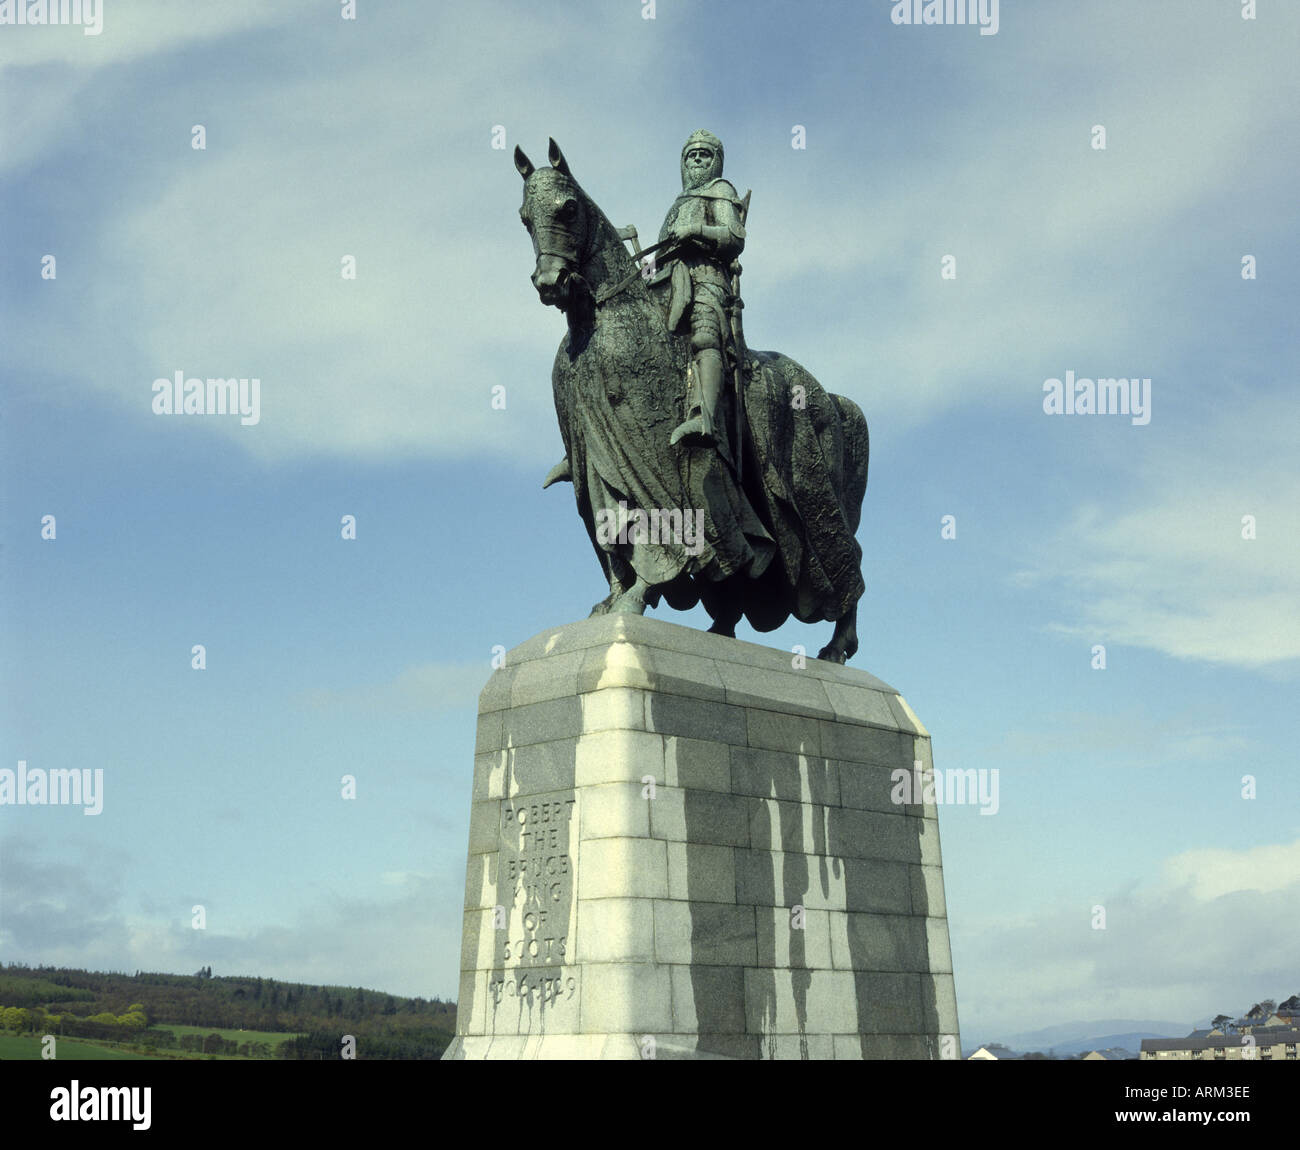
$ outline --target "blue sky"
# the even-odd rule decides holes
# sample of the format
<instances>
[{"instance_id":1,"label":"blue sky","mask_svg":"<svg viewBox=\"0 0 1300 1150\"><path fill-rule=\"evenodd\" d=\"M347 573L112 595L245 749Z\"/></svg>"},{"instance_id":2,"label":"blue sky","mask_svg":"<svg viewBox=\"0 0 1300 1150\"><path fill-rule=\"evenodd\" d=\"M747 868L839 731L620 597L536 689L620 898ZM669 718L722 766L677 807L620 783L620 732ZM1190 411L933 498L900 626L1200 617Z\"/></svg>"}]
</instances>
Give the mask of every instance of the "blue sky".
<instances>
[{"instance_id":1,"label":"blue sky","mask_svg":"<svg viewBox=\"0 0 1300 1150\"><path fill-rule=\"evenodd\" d=\"M862 667L899 688L933 733L936 767L1000 769L1000 812L949 806L940 817L959 1008L966 1041L1083 1017L1197 1019L1300 991L1300 784L1295 759L1300 631L1300 398L1296 390L1297 7L1263 0L1253 21L1234 2L1000 4L999 29L892 25L889 2L697 4L632 0L562 6L358 3L354 22L330 4L108 2L98 37L72 27L0 27L0 179L2 766L105 769L105 811L0 807L0 958L92 967L242 973L455 997L475 710L493 650L582 617L605 590L568 492L539 486L561 449L548 375L563 321L535 298L512 148L543 162L549 135L606 214L652 238L679 187L678 152L690 131L707 126L725 141L727 177L753 195L744 265L748 342L787 353L867 413L873 449L863 525ZM260 378L261 421L152 414L152 381L175 374ZM1044 414L1043 381L1066 374L1151 378L1152 420ZM820 646L831 628L791 625L753 641ZM341 775L357 776L357 800L339 798ZM207 670L190 669L192 645L206 646Z\"/></svg>"}]
</instances>

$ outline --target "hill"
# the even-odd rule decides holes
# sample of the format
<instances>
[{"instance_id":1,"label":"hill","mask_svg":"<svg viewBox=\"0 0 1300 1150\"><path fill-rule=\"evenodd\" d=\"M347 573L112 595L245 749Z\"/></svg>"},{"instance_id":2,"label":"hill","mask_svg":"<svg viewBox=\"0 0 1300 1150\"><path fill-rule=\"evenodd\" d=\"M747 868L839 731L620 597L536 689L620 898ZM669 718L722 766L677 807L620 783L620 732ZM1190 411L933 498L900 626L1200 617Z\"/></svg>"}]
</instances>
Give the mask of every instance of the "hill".
<instances>
[{"instance_id":1,"label":"hill","mask_svg":"<svg viewBox=\"0 0 1300 1150\"><path fill-rule=\"evenodd\" d=\"M254 976L213 976L209 966L193 975L140 972L132 974L0 964L0 1025L10 1033L51 1034L112 1042L161 1053L175 1051L240 1057L339 1058L344 1034L356 1038L356 1057L375 1059L427 1059L440 1057L455 1033L456 1005L439 999L405 998L362 988L286 983Z\"/></svg>"}]
</instances>

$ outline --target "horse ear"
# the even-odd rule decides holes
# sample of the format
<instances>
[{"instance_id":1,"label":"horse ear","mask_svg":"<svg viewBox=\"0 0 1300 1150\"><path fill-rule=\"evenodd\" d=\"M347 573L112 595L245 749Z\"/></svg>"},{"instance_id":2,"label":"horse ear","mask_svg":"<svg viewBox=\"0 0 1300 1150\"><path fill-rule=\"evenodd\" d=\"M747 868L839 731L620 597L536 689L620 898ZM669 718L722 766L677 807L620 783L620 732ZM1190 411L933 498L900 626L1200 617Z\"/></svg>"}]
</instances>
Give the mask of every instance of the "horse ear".
<instances>
[{"instance_id":1,"label":"horse ear","mask_svg":"<svg viewBox=\"0 0 1300 1150\"><path fill-rule=\"evenodd\" d=\"M522 151L520 147L516 146L514 153L514 160L516 168L524 180L527 180L535 170L532 163Z\"/></svg>"},{"instance_id":2,"label":"horse ear","mask_svg":"<svg viewBox=\"0 0 1300 1150\"><path fill-rule=\"evenodd\" d=\"M563 174L567 176L571 175L567 162L558 145L553 138L549 138L549 158L551 165Z\"/></svg>"}]
</instances>

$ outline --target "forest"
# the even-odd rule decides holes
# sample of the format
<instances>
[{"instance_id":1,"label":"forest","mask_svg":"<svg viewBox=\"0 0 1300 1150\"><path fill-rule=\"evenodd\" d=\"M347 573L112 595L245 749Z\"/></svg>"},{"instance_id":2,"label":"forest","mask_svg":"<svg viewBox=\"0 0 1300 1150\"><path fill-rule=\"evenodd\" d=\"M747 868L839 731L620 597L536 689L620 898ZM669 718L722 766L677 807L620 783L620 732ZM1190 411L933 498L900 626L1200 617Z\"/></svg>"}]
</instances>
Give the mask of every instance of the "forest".
<instances>
[{"instance_id":1,"label":"forest","mask_svg":"<svg viewBox=\"0 0 1300 1150\"><path fill-rule=\"evenodd\" d=\"M456 1031L456 1005L436 998L407 998L361 988L293 983L253 976L214 976L210 966L189 975L142 972L131 974L18 964L0 964L0 1027L13 1034L52 1035L125 1045L146 1052L171 1052L232 1057L301 1059L340 1058L348 1035L355 1040L355 1057L375 1059L438 1059ZM190 1028L210 1028L210 1034L197 1033Z\"/></svg>"}]
</instances>

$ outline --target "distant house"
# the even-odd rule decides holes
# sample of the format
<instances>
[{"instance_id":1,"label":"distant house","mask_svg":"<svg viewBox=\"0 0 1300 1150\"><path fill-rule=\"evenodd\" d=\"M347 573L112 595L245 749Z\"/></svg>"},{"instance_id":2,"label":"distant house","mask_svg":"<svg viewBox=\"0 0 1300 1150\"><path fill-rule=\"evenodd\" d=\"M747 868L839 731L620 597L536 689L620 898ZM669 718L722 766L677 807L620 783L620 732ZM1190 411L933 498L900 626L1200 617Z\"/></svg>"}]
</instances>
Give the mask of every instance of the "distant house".
<instances>
[{"instance_id":1,"label":"distant house","mask_svg":"<svg viewBox=\"0 0 1300 1150\"><path fill-rule=\"evenodd\" d=\"M1108 1048L1104 1050L1094 1050L1083 1056L1081 1060L1103 1060L1112 1061L1135 1060L1135 1056L1128 1050L1121 1048Z\"/></svg>"},{"instance_id":2,"label":"distant house","mask_svg":"<svg viewBox=\"0 0 1300 1150\"><path fill-rule=\"evenodd\" d=\"M1262 1060L1300 1060L1300 1027L1248 1023L1250 1033L1230 1036L1210 1033L1198 1038L1198 1031L1184 1038L1142 1040L1140 1060L1238 1060L1252 1057Z\"/></svg>"}]
</instances>

